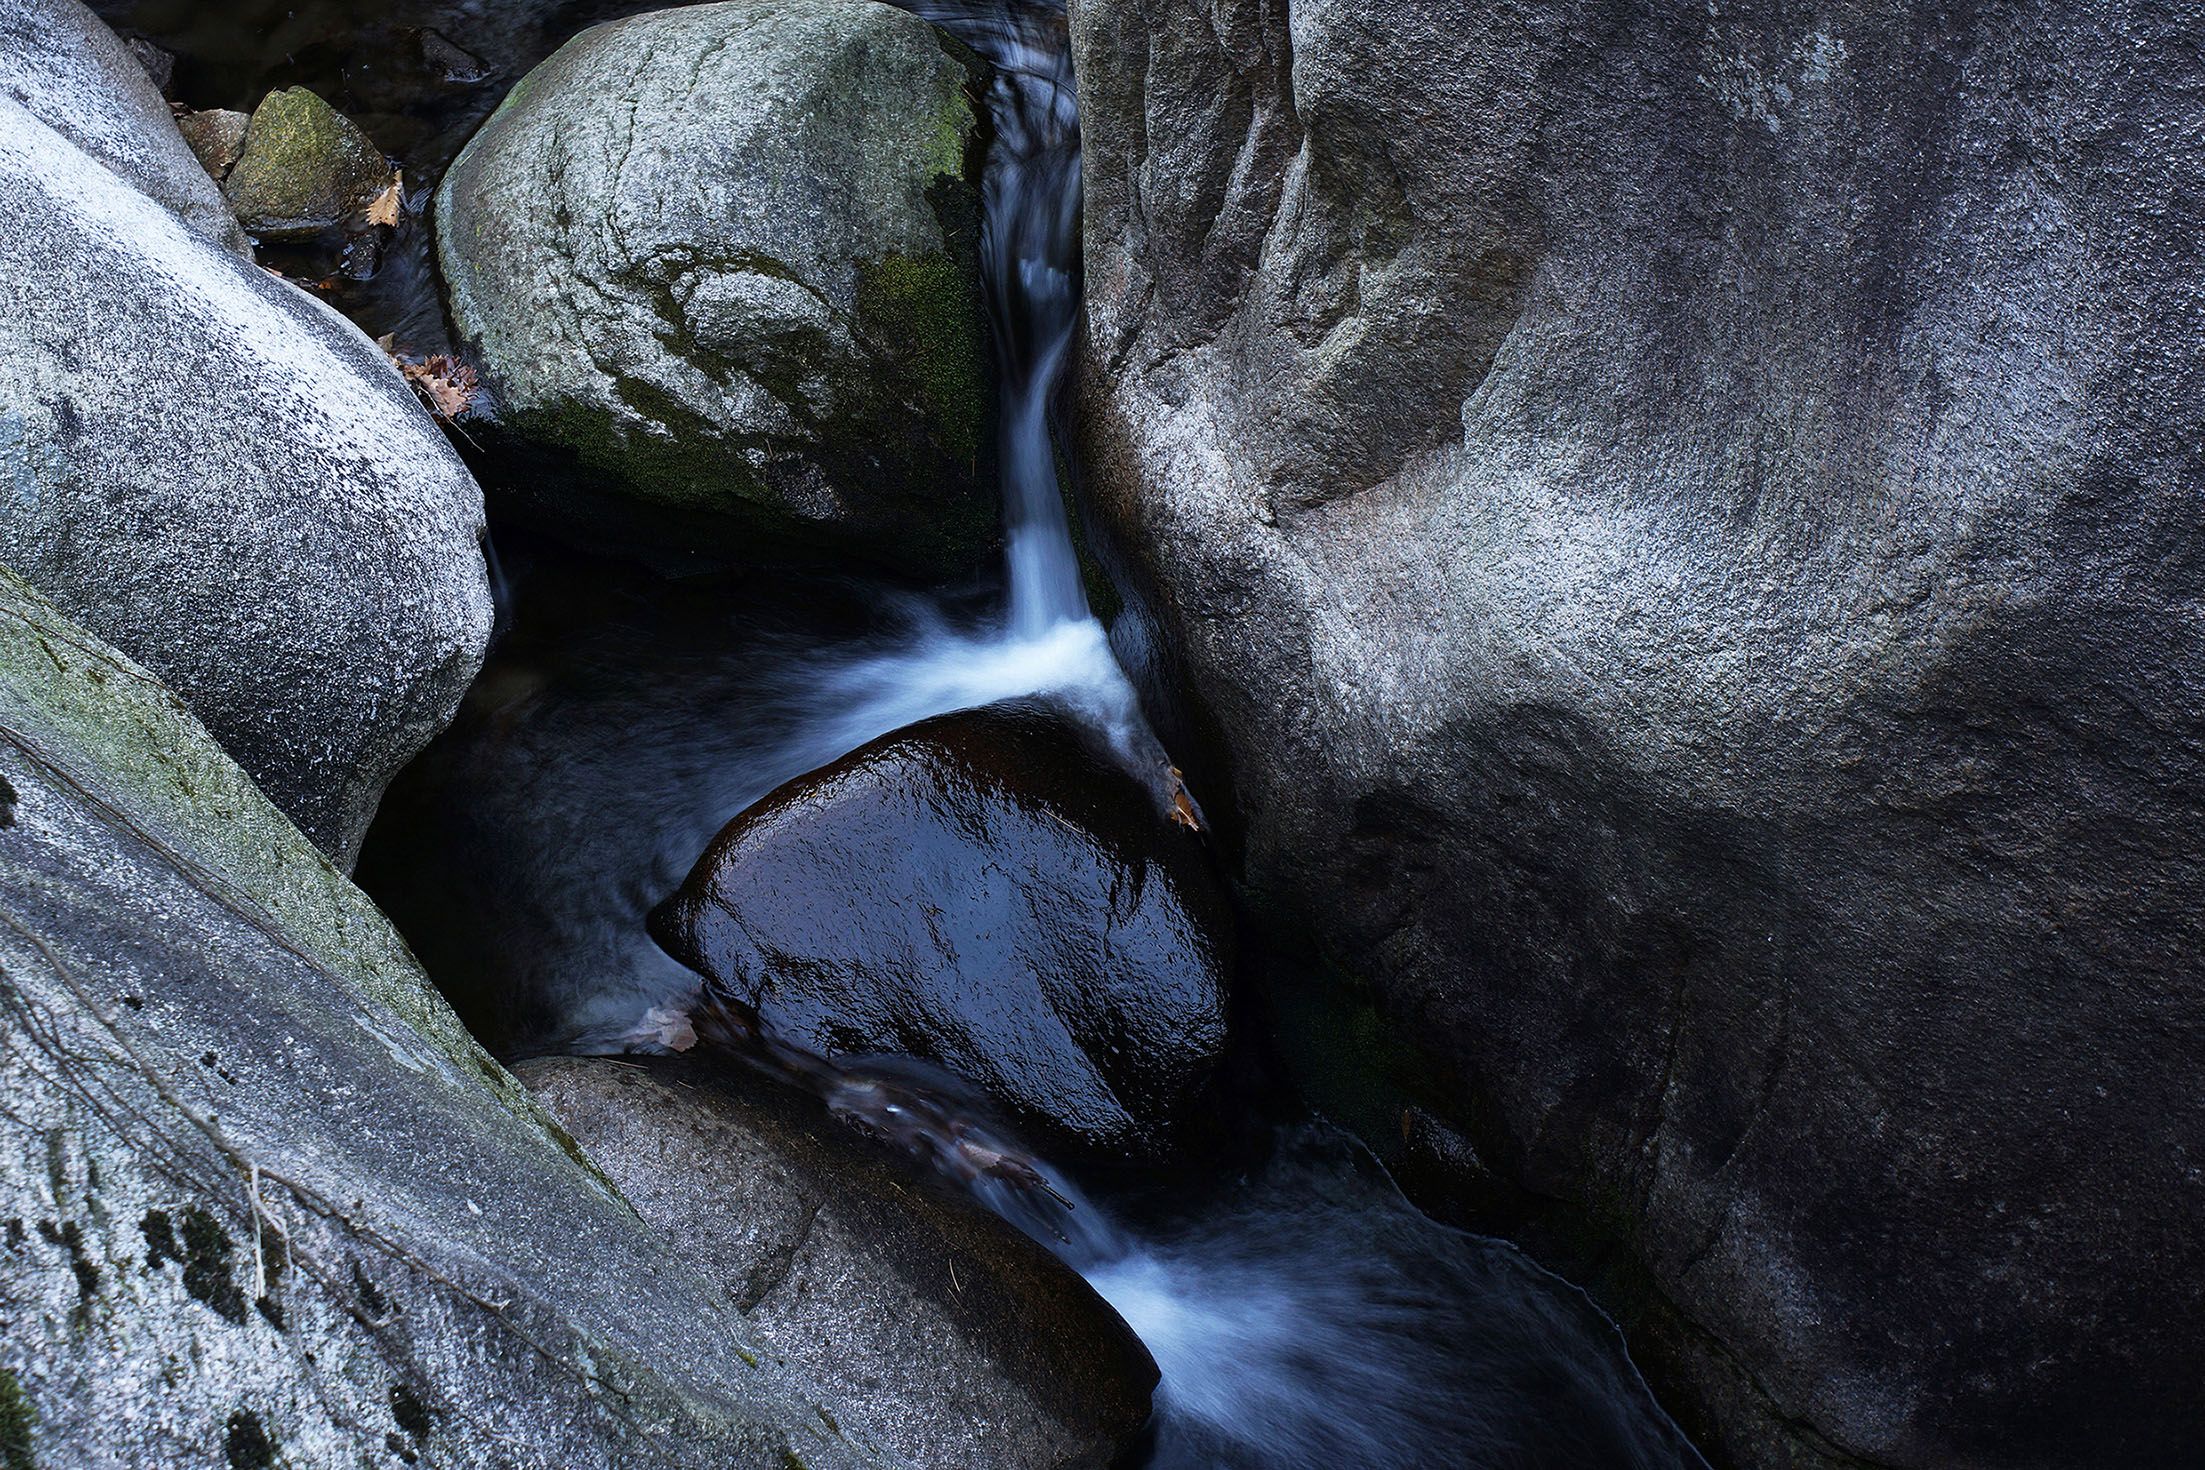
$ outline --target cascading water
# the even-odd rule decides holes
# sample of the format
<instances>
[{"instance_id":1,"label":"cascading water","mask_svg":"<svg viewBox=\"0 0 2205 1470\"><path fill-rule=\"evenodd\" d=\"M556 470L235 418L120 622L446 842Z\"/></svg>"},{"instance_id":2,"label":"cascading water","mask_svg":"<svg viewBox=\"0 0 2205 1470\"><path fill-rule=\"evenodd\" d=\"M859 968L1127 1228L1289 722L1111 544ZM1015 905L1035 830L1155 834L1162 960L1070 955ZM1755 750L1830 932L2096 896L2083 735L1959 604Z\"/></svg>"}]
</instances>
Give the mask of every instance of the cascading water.
<instances>
[{"instance_id":1,"label":"cascading water","mask_svg":"<svg viewBox=\"0 0 2205 1470\"><path fill-rule=\"evenodd\" d=\"M1661 1466L1699 1463L1638 1381L1611 1327L1576 1294L1505 1245L1449 1230L1415 1211L1357 1144L1313 1124L1287 1130L1181 1192L1097 1188L1093 1197L1023 1148L958 1081L908 1061L831 1060L787 1049L730 1013L689 1014L698 978L649 941L642 916L678 886L721 826L778 787L881 735L935 715L1019 698L1048 698L1079 716L1167 800L1178 794L1170 765L1086 602L1046 423L1078 323L1079 129L1062 13L1030 0L908 0L913 9L973 45L994 67L983 239L998 369L1007 562L1001 597L912 596L844 582L746 577L739 590L686 589L593 562L579 572L517 537L521 612L474 693L472 731L415 770L416 792L389 799L362 869L443 984L491 983L506 1054L682 1046L689 1026L939 1168L1078 1269L1142 1336L1161 1368L1148 1470L1298 1470L1302 1467ZM420 814L410 842L391 810L402 805Z\"/></svg>"},{"instance_id":2,"label":"cascading water","mask_svg":"<svg viewBox=\"0 0 2205 1470\"><path fill-rule=\"evenodd\" d=\"M1415 1211L1346 1136L1313 1126L1283 1133L1260 1168L1140 1231L1129 1230L948 1090L780 1050L767 1041L754 1058L823 1096L834 1110L926 1158L1078 1269L1144 1339L1161 1370L1149 1470L1326 1470L1347 1466L1696 1466L1700 1459L1651 1400L1608 1325L1579 1295L1504 1246L1445 1228ZM996 133L986 172L983 240L1000 384L1008 591L999 619L963 629L921 609L902 647L844 663L827 681L841 705L814 739L842 749L930 715L1030 694L1050 697L1078 713L1163 794L1176 795L1176 777L1085 599L1048 437L1048 411L1076 332L1079 187L1078 120L1062 9L1011 0L906 0L907 6L974 46L995 68L990 100Z\"/></svg>"},{"instance_id":3,"label":"cascading water","mask_svg":"<svg viewBox=\"0 0 2205 1470\"><path fill-rule=\"evenodd\" d=\"M989 103L995 134L984 173L982 245L999 385L1000 457L1006 536L1006 593L1000 617L974 629L918 612L910 639L892 650L850 660L831 672L830 686L841 702L828 727L852 745L918 719L1026 695L1051 698L1083 718L1168 805L1183 798L1168 757L1140 713L1138 701L1087 601L1056 470L1047 417L1077 330L1080 185L1078 118L1062 9L1003 0L910 0L907 7L973 46L994 68Z\"/></svg>"}]
</instances>

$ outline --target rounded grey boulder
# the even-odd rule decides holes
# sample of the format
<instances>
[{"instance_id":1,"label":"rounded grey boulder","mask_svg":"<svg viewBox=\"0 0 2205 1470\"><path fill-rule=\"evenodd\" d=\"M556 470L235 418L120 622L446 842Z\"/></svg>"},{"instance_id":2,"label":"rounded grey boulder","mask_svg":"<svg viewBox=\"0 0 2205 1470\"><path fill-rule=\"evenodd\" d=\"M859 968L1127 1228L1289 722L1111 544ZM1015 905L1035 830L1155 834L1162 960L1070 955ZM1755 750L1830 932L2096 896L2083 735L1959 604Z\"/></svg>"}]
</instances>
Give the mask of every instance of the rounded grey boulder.
<instances>
[{"instance_id":1,"label":"rounded grey boulder","mask_svg":"<svg viewBox=\"0 0 2205 1470\"><path fill-rule=\"evenodd\" d=\"M827 541L906 565L936 567L964 560L994 535L996 511L983 479L991 449L987 330L977 260L975 60L920 19L872 0L741 0L637 16L586 31L527 76L455 161L437 196L437 241L455 324L498 397L499 438L547 451L543 508L572 529L751 543L761 536Z\"/></svg>"},{"instance_id":2,"label":"rounded grey boulder","mask_svg":"<svg viewBox=\"0 0 2205 1470\"><path fill-rule=\"evenodd\" d=\"M349 862L386 781L446 722L480 661L491 624L479 488L381 352L338 314L231 252L13 101L0 97L0 186L14 202L14 224L0 235L0 275L11 287L0 340L0 560L174 688L277 804L329 854ZM214 188L164 112L154 118L174 152L162 176L202 194ZM119 45L112 50L137 85L148 85L136 61Z\"/></svg>"},{"instance_id":3,"label":"rounded grey boulder","mask_svg":"<svg viewBox=\"0 0 2205 1470\"><path fill-rule=\"evenodd\" d=\"M822 1399L842 1434L894 1465L939 1470L983 1464L1009 1470L1101 1470L1146 1421L1158 1369L1129 1327L1068 1265L972 1200L826 1113L818 1103L733 1061L662 1057L639 1061L550 1057L520 1063L515 1073L675 1254L722 1291L772 1366Z\"/></svg>"},{"instance_id":4,"label":"rounded grey boulder","mask_svg":"<svg viewBox=\"0 0 2205 1470\"><path fill-rule=\"evenodd\" d=\"M192 229L231 252L249 257L251 248L221 194L202 169L171 119L168 105L138 55L78 0L0 0L0 94L17 102L129 184L175 212Z\"/></svg>"}]
</instances>

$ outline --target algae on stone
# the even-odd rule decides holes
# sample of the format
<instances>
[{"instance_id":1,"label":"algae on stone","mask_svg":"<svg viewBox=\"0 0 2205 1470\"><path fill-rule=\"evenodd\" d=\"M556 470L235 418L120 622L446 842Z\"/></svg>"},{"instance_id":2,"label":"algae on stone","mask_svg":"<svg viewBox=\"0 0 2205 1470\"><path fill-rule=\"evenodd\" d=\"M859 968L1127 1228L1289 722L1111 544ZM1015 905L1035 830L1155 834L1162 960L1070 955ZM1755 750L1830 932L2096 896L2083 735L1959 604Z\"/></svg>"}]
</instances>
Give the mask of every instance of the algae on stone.
<instances>
[{"instance_id":1,"label":"algae on stone","mask_svg":"<svg viewBox=\"0 0 2205 1470\"><path fill-rule=\"evenodd\" d=\"M295 87L269 92L252 114L241 148L224 181L224 195L247 231L262 237L308 236L333 227L361 213L394 180L391 164L356 125L307 88Z\"/></svg>"},{"instance_id":2,"label":"algae on stone","mask_svg":"<svg viewBox=\"0 0 2205 1470\"><path fill-rule=\"evenodd\" d=\"M392 1433L425 1440L441 1463L602 1464L646 1445L668 1465L772 1467L795 1448L819 1464L855 1465L863 1457L820 1428L815 1397L754 1365L740 1315L661 1245L541 1109L462 1030L382 916L263 796L151 674L72 623L9 572L0 575L0 1028L0 1217L8 1266L0 1274L0 1448L13 1464L220 1466L263 1445L300 1465L379 1461Z\"/></svg>"}]
</instances>

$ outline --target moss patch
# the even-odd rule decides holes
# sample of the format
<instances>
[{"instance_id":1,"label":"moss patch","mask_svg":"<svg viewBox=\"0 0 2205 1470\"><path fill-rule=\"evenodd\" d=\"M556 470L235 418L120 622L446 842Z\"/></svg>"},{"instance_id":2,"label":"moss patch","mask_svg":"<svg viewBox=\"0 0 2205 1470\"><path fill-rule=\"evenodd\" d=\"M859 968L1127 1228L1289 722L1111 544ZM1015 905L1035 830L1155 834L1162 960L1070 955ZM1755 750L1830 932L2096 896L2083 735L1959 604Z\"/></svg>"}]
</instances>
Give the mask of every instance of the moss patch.
<instances>
[{"instance_id":1,"label":"moss patch","mask_svg":"<svg viewBox=\"0 0 2205 1470\"><path fill-rule=\"evenodd\" d=\"M970 274L947 253L914 257L889 255L860 268L857 283L857 315L868 338L882 345L923 410L944 452L954 461L975 469L982 454L992 397L988 373L983 319Z\"/></svg>"},{"instance_id":2,"label":"moss patch","mask_svg":"<svg viewBox=\"0 0 2205 1470\"><path fill-rule=\"evenodd\" d=\"M224 184L224 194L246 228L256 234L275 235L318 232L362 211L390 182L390 165L361 130L309 89L294 87L268 93L252 115L241 151Z\"/></svg>"},{"instance_id":3,"label":"moss patch","mask_svg":"<svg viewBox=\"0 0 2205 1470\"><path fill-rule=\"evenodd\" d=\"M33 1439L36 1421L36 1412L15 1374L5 1367L0 1367L0 1470L35 1470Z\"/></svg>"}]
</instances>

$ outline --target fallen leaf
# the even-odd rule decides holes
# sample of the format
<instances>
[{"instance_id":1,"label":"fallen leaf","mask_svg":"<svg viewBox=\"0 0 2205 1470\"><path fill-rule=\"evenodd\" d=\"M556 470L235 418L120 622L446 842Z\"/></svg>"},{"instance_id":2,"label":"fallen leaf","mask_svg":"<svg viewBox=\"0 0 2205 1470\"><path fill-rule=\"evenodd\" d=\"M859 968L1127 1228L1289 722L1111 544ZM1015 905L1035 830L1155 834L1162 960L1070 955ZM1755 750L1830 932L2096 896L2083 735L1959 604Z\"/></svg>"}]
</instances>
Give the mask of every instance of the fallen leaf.
<instances>
[{"instance_id":1,"label":"fallen leaf","mask_svg":"<svg viewBox=\"0 0 2205 1470\"><path fill-rule=\"evenodd\" d=\"M479 377L471 366L448 354L436 354L423 359L401 351L392 334L386 334L376 342L428 408L441 419L454 422L469 409L480 392Z\"/></svg>"},{"instance_id":2,"label":"fallen leaf","mask_svg":"<svg viewBox=\"0 0 2205 1470\"><path fill-rule=\"evenodd\" d=\"M1193 831L1202 831L1202 823L1184 782L1183 773L1174 765L1169 771L1172 787L1172 806L1169 815L1171 820Z\"/></svg>"},{"instance_id":3,"label":"fallen leaf","mask_svg":"<svg viewBox=\"0 0 2205 1470\"><path fill-rule=\"evenodd\" d=\"M632 1046L639 1044L661 1047L673 1052L683 1052L694 1048L698 1038L690 1017L686 1011L663 1005L654 1005L648 1008L635 1028L621 1039Z\"/></svg>"},{"instance_id":4,"label":"fallen leaf","mask_svg":"<svg viewBox=\"0 0 2205 1470\"><path fill-rule=\"evenodd\" d=\"M372 226L395 227L398 223L403 200L401 171L394 171L390 183L368 206L365 213L366 222Z\"/></svg>"}]
</instances>

